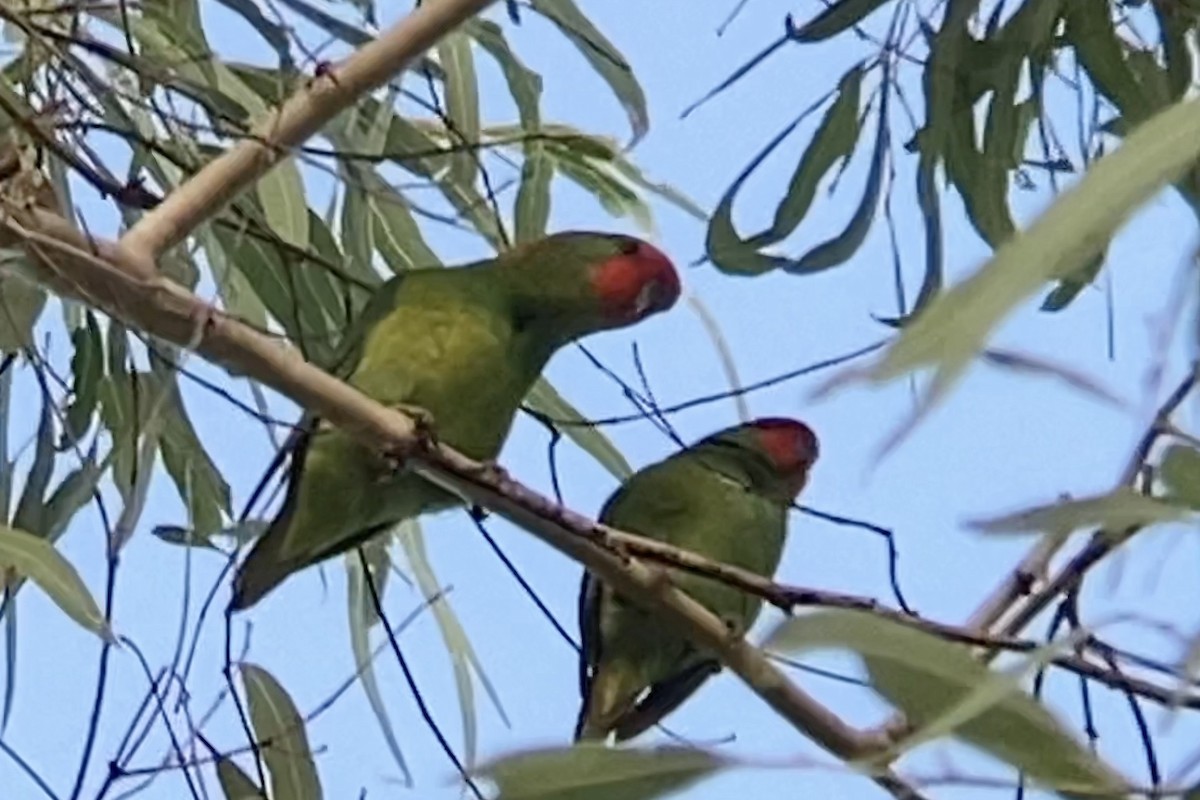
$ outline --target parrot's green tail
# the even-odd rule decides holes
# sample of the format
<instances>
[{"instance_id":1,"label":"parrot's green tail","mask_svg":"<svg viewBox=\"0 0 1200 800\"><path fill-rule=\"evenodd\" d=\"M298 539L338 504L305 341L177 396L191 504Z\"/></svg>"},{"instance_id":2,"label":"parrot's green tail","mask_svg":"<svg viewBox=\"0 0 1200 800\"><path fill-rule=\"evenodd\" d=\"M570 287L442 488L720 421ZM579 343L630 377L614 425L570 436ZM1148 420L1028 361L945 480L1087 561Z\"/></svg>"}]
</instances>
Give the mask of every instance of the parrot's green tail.
<instances>
[{"instance_id":1,"label":"parrot's green tail","mask_svg":"<svg viewBox=\"0 0 1200 800\"><path fill-rule=\"evenodd\" d=\"M229 607L232 612L250 608L286 579L290 574L300 566L295 560L283 559L279 551L292 516L290 506L285 508L255 543L249 554L238 570L233 582L233 596Z\"/></svg>"},{"instance_id":2,"label":"parrot's green tail","mask_svg":"<svg viewBox=\"0 0 1200 800\"><path fill-rule=\"evenodd\" d=\"M628 691L623 685L623 673L619 670L601 668L593 676L576 727L574 737L576 742L585 741L603 741L607 739L619 720L627 714L635 705L636 693Z\"/></svg>"}]
</instances>

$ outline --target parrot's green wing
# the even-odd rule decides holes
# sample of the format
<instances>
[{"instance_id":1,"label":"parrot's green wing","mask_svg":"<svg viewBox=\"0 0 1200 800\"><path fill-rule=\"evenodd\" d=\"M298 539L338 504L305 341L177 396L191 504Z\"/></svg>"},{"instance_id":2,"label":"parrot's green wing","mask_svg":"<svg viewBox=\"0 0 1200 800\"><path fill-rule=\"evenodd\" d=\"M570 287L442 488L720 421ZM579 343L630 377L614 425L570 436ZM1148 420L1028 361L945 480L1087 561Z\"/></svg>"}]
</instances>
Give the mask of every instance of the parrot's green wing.
<instances>
[{"instance_id":1,"label":"parrot's green wing","mask_svg":"<svg viewBox=\"0 0 1200 800\"><path fill-rule=\"evenodd\" d=\"M387 316L396 305L400 289L405 280L405 273L401 273L390 279L379 287L372 295L341 340L327 371L344 381L350 377L361 359L367 333L377 324Z\"/></svg>"},{"instance_id":2,"label":"parrot's green wing","mask_svg":"<svg viewBox=\"0 0 1200 800\"><path fill-rule=\"evenodd\" d=\"M703 660L692 664L664 680L652 685L649 692L636 705L632 710L623 716L615 727L615 737L618 742L634 738L658 723L697 691L704 682L722 669L720 662L713 660Z\"/></svg>"}]
</instances>

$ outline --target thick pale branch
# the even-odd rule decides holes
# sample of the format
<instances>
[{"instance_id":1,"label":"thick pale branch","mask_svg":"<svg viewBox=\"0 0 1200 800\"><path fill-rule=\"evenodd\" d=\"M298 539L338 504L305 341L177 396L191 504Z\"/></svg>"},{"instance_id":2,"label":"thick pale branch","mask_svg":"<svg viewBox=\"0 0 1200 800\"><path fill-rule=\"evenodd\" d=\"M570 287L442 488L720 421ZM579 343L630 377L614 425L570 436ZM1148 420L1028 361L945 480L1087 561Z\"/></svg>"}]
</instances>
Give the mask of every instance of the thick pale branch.
<instances>
[{"instance_id":1,"label":"thick pale branch","mask_svg":"<svg viewBox=\"0 0 1200 800\"><path fill-rule=\"evenodd\" d=\"M732 637L717 617L673 586L661 570L605 549L605 538L617 534L506 477L501 470L475 462L443 446L425 443L408 417L375 402L305 361L294 349L222 313L164 277L146 275L112 244L88 240L60 219L41 211L17 210L5 222L9 232L22 238L47 273L41 277L56 290L94 305L123 322L193 350L230 371L257 379L352 434L366 445L405 457L413 471L516 523L585 566L613 587L666 618L692 640L715 651L724 663L793 726L838 757L853 760L877 754L890 743L885 737L861 734L796 686L759 651L739 637ZM921 797L898 777L887 772L870 777L898 798Z\"/></svg>"},{"instance_id":2,"label":"thick pale branch","mask_svg":"<svg viewBox=\"0 0 1200 800\"><path fill-rule=\"evenodd\" d=\"M493 0L434 0L421 3L412 13L344 61L325 70L304 90L291 97L281 108L255 126L252 135L221 155L171 194L124 235L119 244L130 260L138 261L145 270L167 249L183 241L197 226L208 219L290 153L291 149L318 132L326 123L369 92L384 84L453 28L490 5Z\"/></svg>"}]
</instances>

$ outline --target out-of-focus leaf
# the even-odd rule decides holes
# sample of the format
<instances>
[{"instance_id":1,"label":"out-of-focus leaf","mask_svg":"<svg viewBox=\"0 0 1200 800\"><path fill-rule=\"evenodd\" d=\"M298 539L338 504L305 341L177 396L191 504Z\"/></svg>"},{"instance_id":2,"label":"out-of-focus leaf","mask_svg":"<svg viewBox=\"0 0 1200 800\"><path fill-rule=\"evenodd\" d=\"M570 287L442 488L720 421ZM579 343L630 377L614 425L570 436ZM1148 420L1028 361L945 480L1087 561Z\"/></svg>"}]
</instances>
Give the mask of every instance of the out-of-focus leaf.
<instances>
[{"instance_id":1,"label":"out-of-focus leaf","mask_svg":"<svg viewBox=\"0 0 1200 800\"><path fill-rule=\"evenodd\" d=\"M227 551L218 546L212 539L216 536L228 537L231 541L231 547L235 549L246 545L262 536L268 526L268 521L259 519L247 519L209 534L202 534L192 528L176 525L158 525L151 529L151 534L161 541L170 544L210 549L227 556Z\"/></svg>"},{"instance_id":2,"label":"out-of-focus leaf","mask_svg":"<svg viewBox=\"0 0 1200 800\"><path fill-rule=\"evenodd\" d=\"M629 64L613 44L591 22L579 9L573 0L531 0L530 5L535 11L553 22L576 47L597 73L608 85L625 110L632 129L631 147L639 141L649 129L649 116L644 93Z\"/></svg>"},{"instance_id":3,"label":"out-of-focus leaf","mask_svg":"<svg viewBox=\"0 0 1200 800\"><path fill-rule=\"evenodd\" d=\"M1170 107L1136 129L1119 149L1096 162L1078 184L1061 196L1029 229L1009 239L975 275L939 296L920 317L905 327L866 376L875 382L887 381L928 365L937 369L931 387L913 420L927 412L961 374L996 325L1047 280L1075 272L1102 247L1108 235L1154 193L1176 180L1200 157L1200 100L1193 100ZM912 430L911 421L901 433Z\"/></svg>"},{"instance_id":4,"label":"out-of-focus leaf","mask_svg":"<svg viewBox=\"0 0 1200 800\"><path fill-rule=\"evenodd\" d=\"M0 353L17 351L32 345L32 331L46 303L45 291L22 276L6 271L16 259L25 260L23 255L11 257L4 255L13 251L3 251L0 255Z\"/></svg>"},{"instance_id":5,"label":"out-of-focus leaf","mask_svg":"<svg viewBox=\"0 0 1200 800\"><path fill-rule=\"evenodd\" d=\"M261 753L270 777L271 797L292 800L319 800L324 796L309 745L303 719L289 695L270 673L263 668L251 663L243 662L240 667L248 703L250 721L257 741L262 743Z\"/></svg>"},{"instance_id":6,"label":"out-of-focus leaf","mask_svg":"<svg viewBox=\"0 0 1200 800\"><path fill-rule=\"evenodd\" d=\"M397 739L375 674L369 634L372 626L378 618L356 549L346 555L346 564L348 575L348 610L351 645L359 678L388 747L407 785L412 786L412 776ZM382 582L387 574L389 564L385 561L372 565L369 558L368 562L379 597L383 596ZM378 546L373 549L377 557L387 558L387 548Z\"/></svg>"},{"instance_id":7,"label":"out-of-focus leaf","mask_svg":"<svg viewBox=\"0 0 1200 800\"><path fill-rule=\"evenodd\" d=\"M925 235L925 271L921 287L910 311L905 315L893 318L876 318L881 322L890 326L899 327L907 324L925 309L930 301L940 293L943 283L943 245L939 195L935 183L934 157L921 151L916 176L916 192L922 217Z\"/></svg>"},{"instance_id":8,"label":"out-of-focus leaf","mask_svg":"<svg viewBox=\"0 0 1200 800\"><path fill-rule=\"evenodd\" d=\"M985 533L1031 533L1042 532L1064 537L1080 527L1099 528L1113 533L1179 519L1187 514L1186 508L1143 495L1127 487L1121 487L1107 494L1033 507L995 518L971 521L967 525Z\"/></svg>"},{"instance_id":9,"label":"out-of-focus leaf","mask_svg":"<svg viewBox=\"0 0 1200 800\"><path fill-rule=\"evenodd\" d=\"M0 565L10 569L18 575L31 579L70 617L86 629L111 642L115 639L98 606L75 569L50 543L31 533L0 524Z\"/></svg>"},{"instance_id":10,"label":"out-of-focus leaf","mask_svg":"<svg viewBox=\"0 0 1200 800\"><path fill-rule=\"evenodd\" d=\"M474 767L477 751L477 713L475 708L472 672L477 676L505 725L509 725L508 717L469 640L456 615L442 591L425 552L423 533L417 520L406 520L397 530L397 538L408 560L413 576L424 599L430 604L452 664L459 701L464 741L463 760L468 769Z\"/></svg>"},{"instance_id":11,"label":"out-of-focus leaf","mask_svg":"<svg viewBox=\"0 0 1200 800\"><path fill-rule=\"evenodd\" d=\"M66 429L64 438L69 442L80 439L90 427L92 418L98 404L99 386L103 373L103 354L99 328L94 314L89 310L84 314L85 322L72 332L73 353L71 360L72 386L72 398L64 416Z\"/></svg>"},{"instance_id":12,"label":"out-of-focus leaf","mask_svg":"<svg viewBox=\"0 0 1200 800\"><path fill-rule=\"evenodd\" d=\"M671 746L636 749L628 748L618 749L589 744L570 747L538 749L514 753L494 760L480 767L475 773L493 780L499 788L498 800L649 800L673 795L721 769L735 765L734 761L718 754L696 749Z\"/></svg>"},{"instance_id":13,"label":"out-of-focus leaf","mask_svg":"<svg viewBox=\"0 0 1200 800\"><path fill-rule=\"evenodd\" d=\"M1200 451L1187 445L1173 444L1168 448L1163 456L1159 470L1159 476L1166 488L1170 499L1186 505L1190 508L1200 510Z\"/></svg>"},{"instance_id":14,"label":"out-of-focus leaf","mask_svg":"<svg viewBox=\"0 0 1200 800\"><path fill-rule=\"evenodd\" d=\"M612 163L613 169L628 180L630 184L646 191L673 205L698 221L707 222L709 216L699 205L680 190L667 183L652 181L646 177L642 170L632 162L622 156L617 156Z\"/></svg>"},{"instance_id":15,"label":"out-of-focus leaf","mask_svg":"<svg viewBox=\"0 0 1200 800\"><path fill-rule=\"evenodd\" d=\"M653 221L650 210L641 197L606 168L608 163L582 155L576 151L564 148L554 151L555 165L561 174L578 185L597 199L606 212L616 217L632 217L637 224L645 230L653 230ZM553 151L546 149L547 155Z\"/></svg>"},{"instance_id":16,"label":"out-of-focus leaf","mask_svg":"<svg viewBox=\"0 0 1200 800\"><path fill-rule=\"evenodd\" d=\"M564 425L559 429L621 482L632 475L633 471L628 462L607 436L597 428L586 424L586 418L561 396L545 378L539 378L525 398L525 402L531 410L552 419L582 424Z\"/></svg>"},{"instance_id":17,"label":"out-of-focus leaf","mask_svg":"<svg viewBox=\"0 0 1200 800\"><path fill-rule=\"evenodd\" d=\"M226 800L267 800L265 795L236 763L227 758L219 758L216 763L216 770L218 781Z\"/></svg>"},{"instance_id":18,"label":"out-of-focus leaf","mask_svg":"<svg viewBox=\"0 0 1200 800\"><path fill-rule=\"evenodd\" d=\"M922 729L930 726L930 733L951 734L1018 768L1039 784L1082 792L1091 791L1115 799L1127 783L1075 740L1074 735L1040 704L1022 690L1015 677L991 671L971 655L970 648L869 613L846 610L825 610L784 621L768 635L763 648L798 652L828 648L845 648L859 655L865 663L873 688L904 712L909 722L917 728L917 741L924 739ZM1025 665L1036 666L1038 654ZM1054 655L1051 648L1041 658Z\"/></svg>"},{"instance_id":19,"label":"out-of-focus leaf","mask_svg":"<svg viewBox=\"0 0 1200 800\"><path fill-rule=\"evenodd\" d=\"M828 6L811 20L798 28L789 37L795 41L806 43L816 42L832 37L857 24L883 5L887 0L836 0L838 1Z\"/></svg>"},{"instance_id":20,"label":"out-of-focus leaf","mask_svg":"<svg viewBox=\"0 0 1200 800\"><path fill-rule=\"evenodd\" d=\"M27 474L25 486L12 519L13 527L40 534L43 529L44 495L54 468L55 455L54 446L55 429L53 400L49 396L42 394L42 407L36 439L34 458Z\"/></svg>"},{"instance_id":21,"label":"out-of-focus leaf","mask_svg":"<svg viewBox=\"0 0 1200 800\"><path fill-rule=\"evenodd\" d=\"M519 243L534 241L543 237L548 223L551 205L551 184L554 174L554 162L546 153L540 142L531 142L526 149L515 207L515 240Z\"/></svg>"},{"instance_id":22,"label":"out-of-focus leaf","mask_svg":"<svg viewBox=\"0 0 1200 800\"><path fill-rule=\"evenodd\" d=\"M688 304L696 314L713 344L729 385L730 397L734 404L740 422L747 423L752 419L737 368L736 360L721 329L719 322L699 297L689 291L686 297Z\"/></svg>"},{"instance_id":23,"label":"out-of-focus leaf","mask_svg":"<svg viewBox=\"0 0 1200 800\"><path fill-rule=\"evenodd\" d=\"M176 486L182 501L189 511L193 527L202 534L214 532L221 528L222 514L231 515L230 487L209 456L198 437L185 408L174 373L156 362L157 389L163 398L157 412L163 415L160 446L164 465Z\"/></svg>"},{"instance_id":24,"label":"out-of-focus leaf","mask_svg":"<svg viewBox=\"0 0 1200 800\"><path fill-rule=\"evenodd\" d=\"M450 180L468 186L474 184L478 176L478 155L475 147L480 140L480 118L477 79L470 39L461 31L454 30L438 41L437 50L440 62L446 75L445 82L446 111L452 133L451 141L460 149L451 157Z\"/></svg>"}]
</instances>

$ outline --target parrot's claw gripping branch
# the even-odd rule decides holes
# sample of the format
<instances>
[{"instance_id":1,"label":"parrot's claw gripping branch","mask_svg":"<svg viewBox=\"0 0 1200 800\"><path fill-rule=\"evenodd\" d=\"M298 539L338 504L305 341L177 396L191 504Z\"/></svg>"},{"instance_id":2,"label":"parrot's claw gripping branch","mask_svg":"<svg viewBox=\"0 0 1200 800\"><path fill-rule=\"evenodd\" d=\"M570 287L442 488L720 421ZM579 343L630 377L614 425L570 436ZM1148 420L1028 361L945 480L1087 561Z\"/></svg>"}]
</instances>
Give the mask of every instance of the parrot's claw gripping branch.
<instances>
[{"instance_id":1,"label":"parrot's claw gripping branch","mask_svg":"<svg viewBox=\"0 0 1200 800\"><path fill-rule=\"evenodd\" d=\"M427 453L436 449L439 445L433 414L424 408L407 404L396 404L389 407L409 418L412 425L412 435L398 442L394 442L380 454L385 468L377 478L377 482L384 483L392 479L398 474L408 470L410 459L420 453Z\"/></svg>"}]
</instances>

